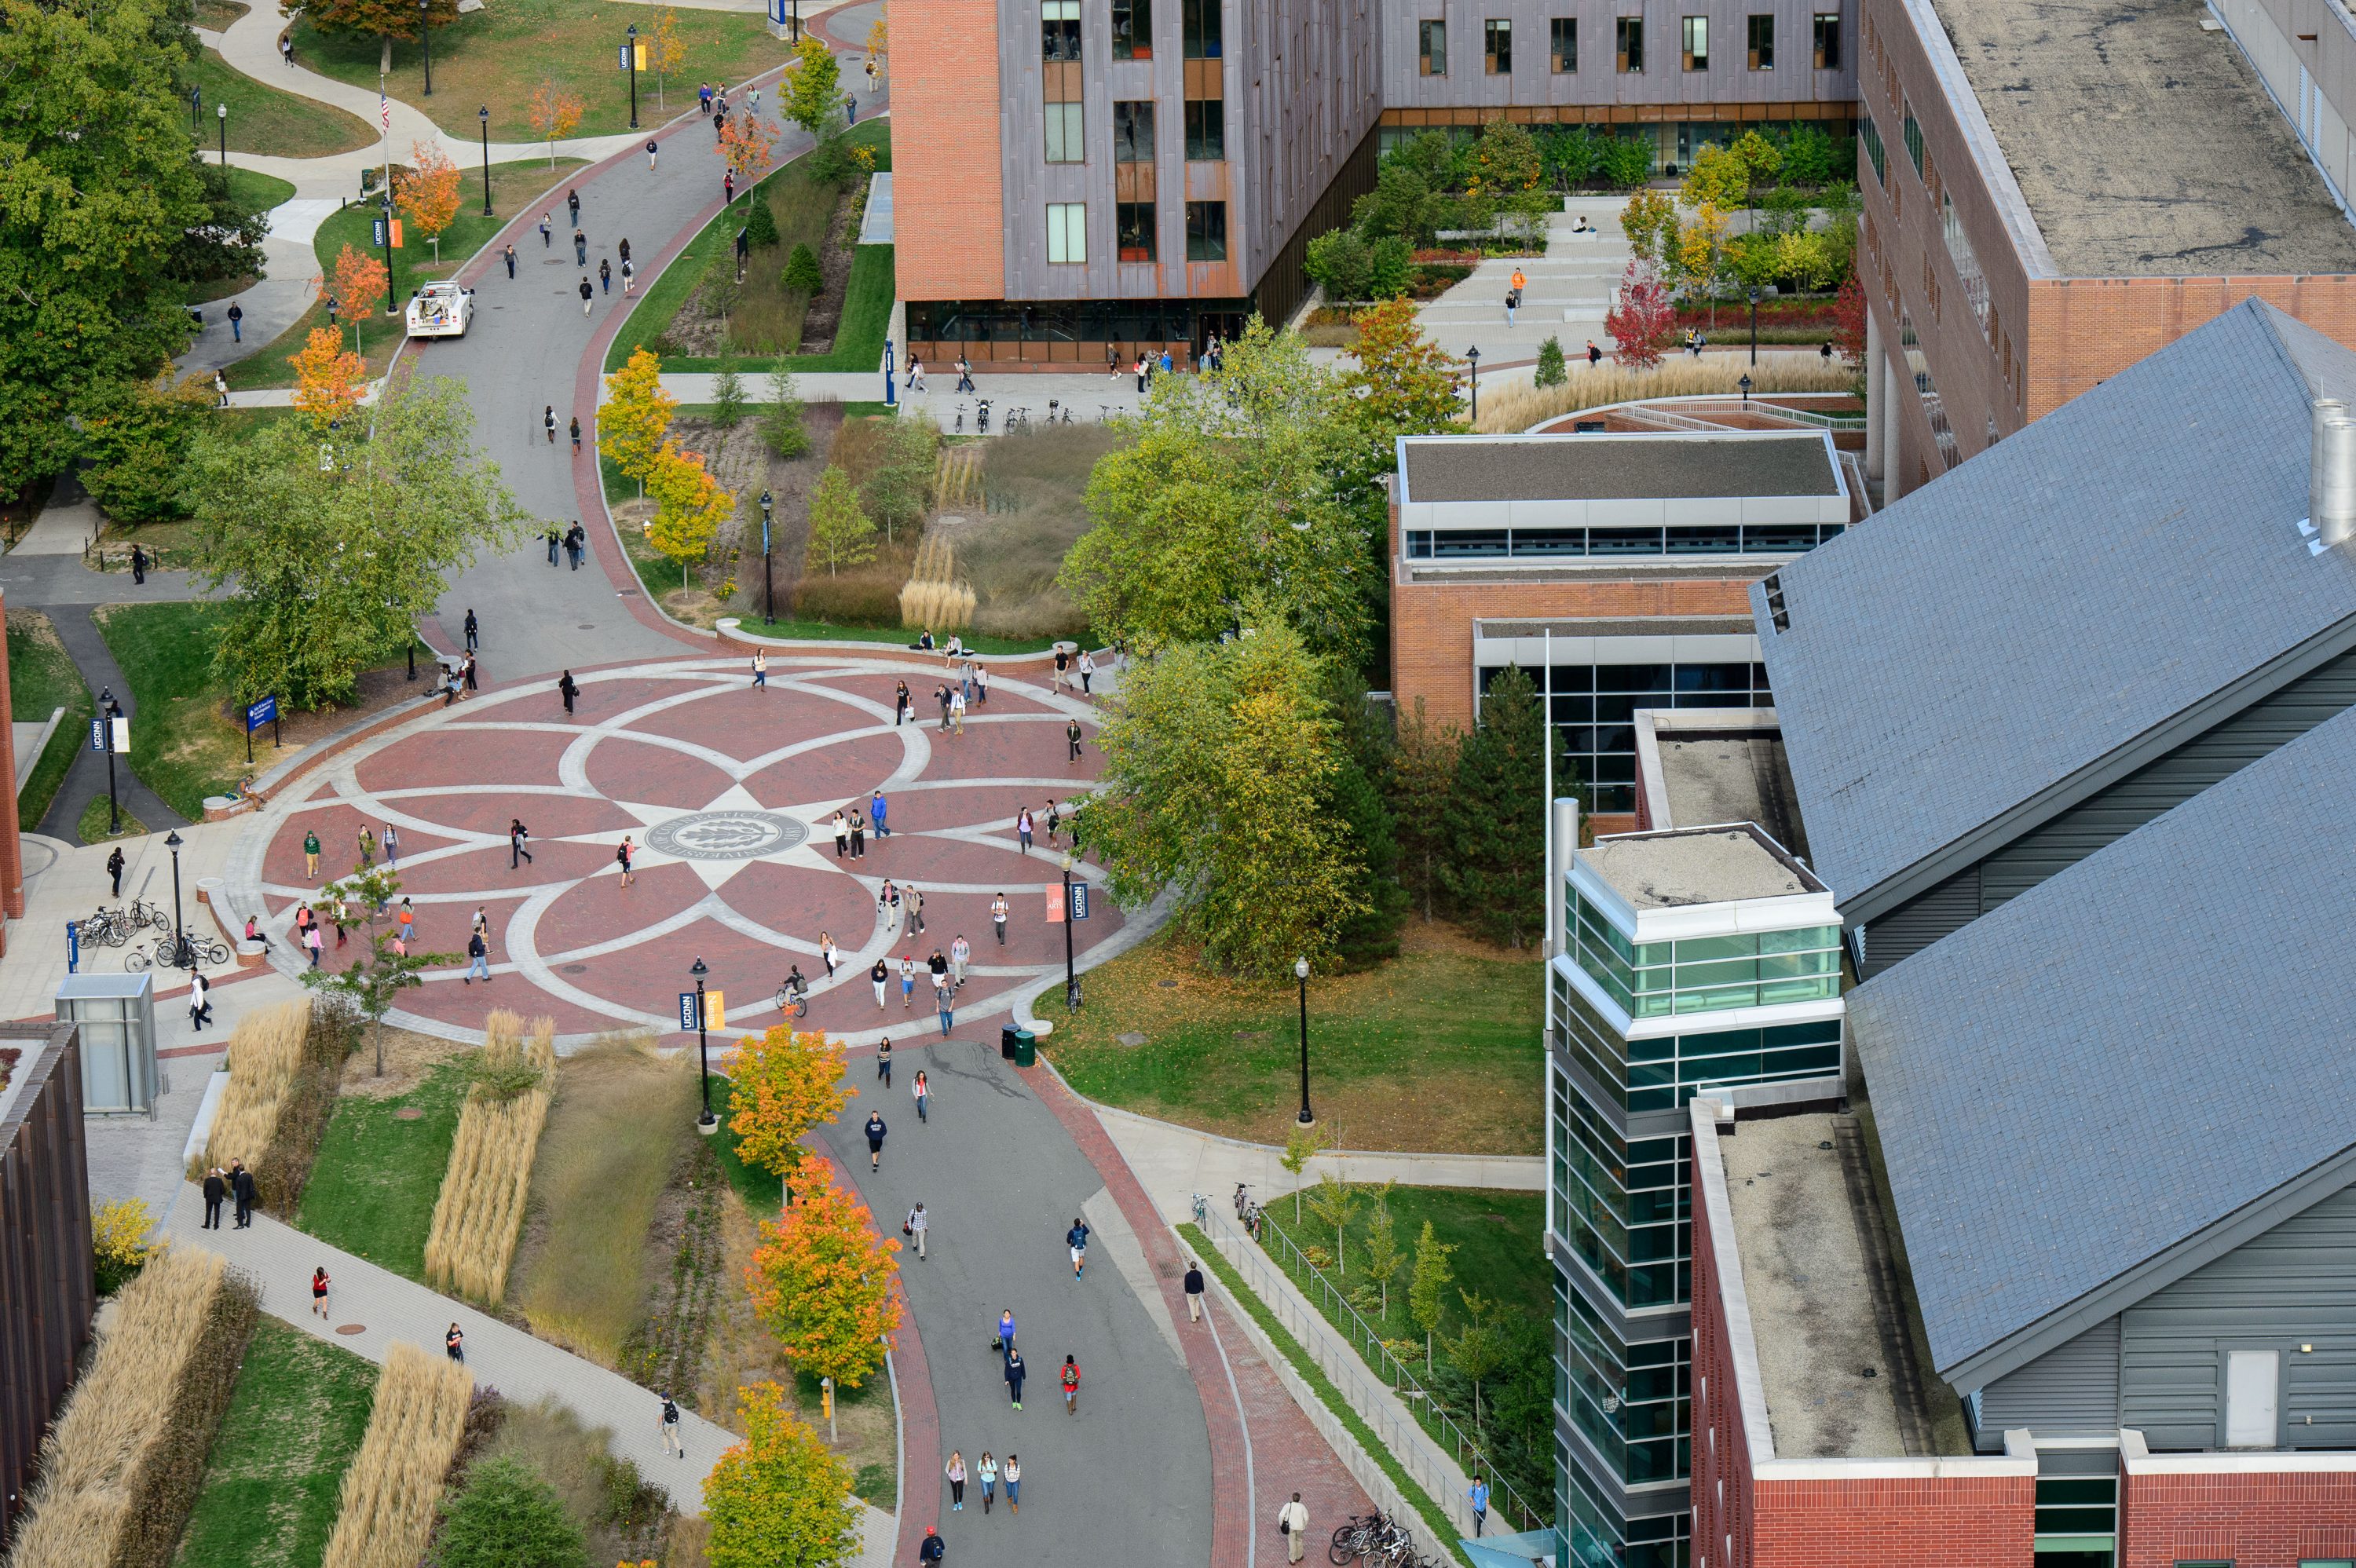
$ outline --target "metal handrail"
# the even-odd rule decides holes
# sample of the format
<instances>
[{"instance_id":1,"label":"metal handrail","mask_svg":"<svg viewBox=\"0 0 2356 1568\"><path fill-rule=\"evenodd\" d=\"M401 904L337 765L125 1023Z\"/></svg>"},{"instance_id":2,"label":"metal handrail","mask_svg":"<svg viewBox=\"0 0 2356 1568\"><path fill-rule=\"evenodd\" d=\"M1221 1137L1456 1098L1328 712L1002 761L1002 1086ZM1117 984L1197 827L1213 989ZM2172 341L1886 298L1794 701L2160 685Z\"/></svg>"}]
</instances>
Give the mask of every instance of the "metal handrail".
<instances>
[{"instance_id":1,"label":"metal handrail","mask_svg":"<svg viewBox=\"0 0 2356 1568\"><path fill-rule=\"evenodd\" d=\"M1485 1477L1491 1488L1491 1509L1524 1531L1547 1528L1552 1515L1532 1509L1507 1481L1487 1452L1452 1419L1323 1271L1272 1223L1262 1223L1260 1246L1221 1247L1222 1254L1239 1266L1258 1266L1262 1256L1283 1266L1288 1276L1305 1275L1333 1312L1314 1321L1329 1334L1339 1329L1362 1365L1383 1378L1391 1399L1371 1396L1359 1379L1319 1358L1321 1366L1403 1464L1412 1457L1391 1435L1400 1403L1414 1415L1416 1427L1427 1436L1449 1444L1458 1467ZM1205 1211L1218 1221L1215 1230L1206 1221L1205 1230L1218 1241L1249 1242L1222 1212L1205 1204ZM1462 1510L1463 1499L1449 1497L1455 1486L1419 1477L1451 1516ZM1252 1282L1255 1293L1281 1315L1282 1294ZM1287 1327L1306 1344L1312 1336L1288 1322ZM1269 1236L1282 1243L1282 1253L1269 1246ZM1290 1280L1301 1290L1300 1278Z\"/></svg>"}]
</instances>

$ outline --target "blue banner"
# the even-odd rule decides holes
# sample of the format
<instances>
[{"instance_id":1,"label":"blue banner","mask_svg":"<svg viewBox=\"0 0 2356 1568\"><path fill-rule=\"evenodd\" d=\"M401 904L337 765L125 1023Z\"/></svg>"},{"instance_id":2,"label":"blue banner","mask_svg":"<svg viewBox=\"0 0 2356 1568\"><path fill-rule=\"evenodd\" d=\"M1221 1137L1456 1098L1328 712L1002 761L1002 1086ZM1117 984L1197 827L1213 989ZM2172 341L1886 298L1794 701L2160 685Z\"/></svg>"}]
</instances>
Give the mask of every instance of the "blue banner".
<instances>
[{"instance_id":1,"label":"blue banner","mask_svg":"<svg viewBox=\"0 0 2356 1568\"><path fill-rule=\"evenodd\" d=\"M696 994L692 992L679 993L679 1008L680 1026L682 1031L693 1031L698 1029L699 1018Z\"/></svg>"},{"instance_id":2,"label":"blue banner","mask_svg":"<svg viewBox=\"0 0 2356 1568\"><path fill-rule=\"evenodd\" d=\"M1071 883L1071 918L1076 921L1089 919L1089 886L1084 882L1076 880Z\"/></svg>"},{"instance_id":3,"label":"blue banner","mask_svg":"<svg viewBox=\"0 0 2356 1568\"><path fill-rule=\"evenodd\" d=\"M246 727L249 732L275 720L277 717L276 699L273 694L250 704L246 711Z\"/></svg>"}]
</instances>

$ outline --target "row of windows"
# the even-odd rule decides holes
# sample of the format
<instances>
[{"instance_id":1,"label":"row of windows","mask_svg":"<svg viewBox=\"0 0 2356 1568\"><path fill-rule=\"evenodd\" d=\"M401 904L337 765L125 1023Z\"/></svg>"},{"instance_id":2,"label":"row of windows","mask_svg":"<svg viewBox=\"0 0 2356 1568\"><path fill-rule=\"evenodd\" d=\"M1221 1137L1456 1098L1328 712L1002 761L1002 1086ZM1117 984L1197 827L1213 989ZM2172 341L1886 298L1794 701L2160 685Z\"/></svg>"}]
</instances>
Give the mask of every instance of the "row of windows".
<instances>
[{"instance_id":1,"label":"row of windows","mask_svg":"<svg viewBox=\"0 0 2356 1568\"><path fill-rule=\"evenodd\" d=\"M1567 1350L1558 1365L1558 1386L1564 1412L1629 1485L1677 1479L1689 1472L1689 1339L1622 1343L1558 1270L1556 1277L1558 1324Z\"/></svg>"},{"instance_id":2,"label":"row of windows","mask_svg":"<svg viewBox=\"0 0 2356 1568\"><path fill-rule=\"evenodd\" d=\"M1634 944L1576 891L1566 891L1567 911L1574 935L1576 962L1633 1019L1825 999L1838 995L1838 927L1809 928Z\"/></svg>"},{"instance_id":3,"label":"row of windows","mask_svg":"<svg viewBox=\"0 0 2356 1568\"><path fill-rule=\"evenodd\" d=\"M1603 726L1594 730L1563 728L1560 735L1574 780L1564 792L1578 794L1590 812L1622 813L1634 810L1636 770L1633 714L1639 709L1742 708L1772 706L1764 665L1696 663L1675 665L1558 665L1550 672L1528 672L1554 699L1553 713L1558 724ZM1481 675L1483 690L1498 671L1486 667Z\"/></svg>"},{"instance_id":4,"label":"row of windows","mask_svg":"<svg viewBox=\"0 0 2356 1568\"><path fill-rule=\"evenodd\" d=\"M1192 341L1198 350L1213 334L1228 340L1243 333L1250 313L1250 301L1238 298L1037 301L908 301L906 310L911 342L994 344L1154 344Z\"/></svg>"},{"instance_id":5,"label":"row of windows","mask_svg":"<svg viewBox=\"0 0 2356 1568\"><path fill-rule=\"evenodd\" d=\"M1513 69L1513 21L1492 18L1483 20L1483 63L1486 75L1510 75ZM1751 71L1772 71L1776 64L1775 16L1753 13L1746 17L1747 65ZM1615 69L1623 75L1644 72L1644 24L1642 16L1615 17ZM1549 19L1549 66L1555 74L1572 74L1580 70L1578 18L1558 17ZM1426 20L1419 23L1419 69L1420 75L1443 77L1448 74L1448 26L1445 20ZM1688 15L1680 19L1681 62L1685 71L1706 71L1709 66L1708 17ZM1840 13L1816 12L1813 18L1815 69L1830 70L1840 67Z\"/></svg>"},{"instance_id":6,"label":"row of windows","mask_svg":"<svg viewBox=\"0 0 2356 1568\"><path fill-rule=\"evenodd\" d=\"M1564 1449L1565 1439L1558 1438L1557 1456L1558 1528L1567 1546L1566 1568L1687 1568L1689 1513L1682 1511L1635 1519L1623 1519L1614 1502L1598 1494Z\"/></svg>"},{"instance_id":7,"label":"row of windows","mask_svg":"<svg viewBox=\"0 0 2356 1568\"><path fill-rule=\"evenodd\" d=\"M1404 547L1408 560L1545 559L1699 554L1742 555L1791 555L1804 552L1844 531L1841 524L1816 525L1734 525L1609 528L1561 527L1406 531Z\"/></svg>"},{"instance_id":8,"label":"row of windows","mask_svg":"<svg viewBox=\"0 0 2356 1568\"><path fill-rule=\"evenodd\" d=\"M1152 164L1157 156L1155 102L1149 101L1117 101L1113 106L1112 142L1114 163L1124 165ZM1217 162L1225 160L1224 101L1217 99L1187 100L1183 106L1183 155L1187 162ZM1086 161L1082 103L1046 103L1045 161L1051 163L1080 163Z\"/></svg>"},{"instance_id":9,"label":"row of windows","mask_svg":"<svg viewBox=\"0 0 2356 1568\"><path fill-rule=\"evenodd\" d=\"M1152 58L1152 0L1110 0L1110 52L1115 59L1149 59ZM1220 59L1223 51L1221 0L1179 0L1183 57L1191 59ZM1040 0L1044 61L1078 61L1081 58L1081 0Z\"/></svg>"},{"instance_id":10,"label":"row of windows","mask_svg":"<svg viewBox=\"0 0 2356 1568\"><path fill-rule=\"evenodd\" d=\"M1631 1114L1676 1110L1698 1093L1721 1085L1785 1082L1836 1075L1841 1069L1841 1022L1831 1019L1629 1040L1612 1028L1558 973L1553 981L1566 1050L1623 1111Z\"/></svg>"},{"instance_id":11,"label":"row of windows","mask_svg":"<svg viewBox=\"0 0 2356 1568\"><path fill-rule=\"evenodd\" d=\"M1218 261L1227 260L1226 203L1221 202L1189 202L1185 204L1186 259L1191 261ZM1084 264L1087 261L1087 203L1052 203L1047 205L1047 261L1052 264ZM1121 261L1151 261L1156 260L1156 222L1154 203L1117 203L1116 208L1117 254Z\"/></svg>"},{"instance_id":12,"label":"row of windows","mask_svg":"<svg viewBox=\"0 0 2356 1568\"><path fill-rule=\"evenodd\" d=\"M1690 1296L1688 1192L1683 1175L1688 1140L1675 1136L1627 1139L1580 1093L1567 1093L1562 1102L1569 1136L1558 1138L1557 1195L1560 1237L1617 1298L1632 1308L1681 1305Z\"/></svg>"}]
</instances>

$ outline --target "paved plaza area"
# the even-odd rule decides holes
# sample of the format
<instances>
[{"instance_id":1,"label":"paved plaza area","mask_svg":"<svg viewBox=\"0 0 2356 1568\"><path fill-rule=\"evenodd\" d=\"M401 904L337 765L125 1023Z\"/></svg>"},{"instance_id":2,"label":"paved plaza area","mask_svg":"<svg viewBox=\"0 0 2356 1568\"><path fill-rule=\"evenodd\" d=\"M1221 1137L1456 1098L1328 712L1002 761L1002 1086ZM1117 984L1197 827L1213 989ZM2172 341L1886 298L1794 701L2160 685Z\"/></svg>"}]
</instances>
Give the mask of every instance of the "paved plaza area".
<instances>
[{"instance_id":1,"label":"paved plaza area","mask_svg":"<svg viewBox=\"0 0 2356 1568\"><path fill-rule=\"evenodd\" d=\"M852 1043L939 1033L925 960L963 934L973 954L954 1020L963 1033L1061 972L1065 934L1044 917L1069 837L1047 843L1048 804L1083 795L1099 768L1090 704L1027 682L1001 677L957 733L940 729L934 688L953 677L934 656L776 658L766 688L754 688L744 658L670 660L580 674L575 713L567 717L552 680L525 682L423 713L303 777L248 829L230 859L231 907L263 913L277 965L291 973L305 962L289 938L297 905L357 861L359 832L396 830L402 891L413 904L417 947L463 955L477 912L488 923L491 982L467 982L463 957L436 967L403 1001L408 1027L471 1036L491 1005L553 1017L568 1047L618 1029L679 1034L678 997L701 957L732 1029L779 1022L774 993L793 965L812 983L807 1026ZM884 793L890 837L868 835L862 857L839 856L831 824L837 809L872 811L873 792ZM1125 917L1099 891L1073 934L1082 954L1121 936ZM893 968L884 1007L878 1008L868 972L879 955ZM519 818L530 830L529 862L512 856L508 827ZM909 722L894 723L895 686L905 679L916 703ZM318 879L306 878L302 843L315 833L323 848ZM1003 944L994 938L991 907L1001 894L1011 908ZM1013 824L1027 806L1038 827L1026 854ZM899 965L912 957L918 972L914 997L903 1000ZM634 848L632 885L624 886L616 852L626 837ZM921 933L906 916L909 888L923 896ZM828 935L841 951L831 977L819 951ZM1086 738L1074 762L1067 731L1076 719ZM1081 861L1071 874L1092 884L1101 873ZM325 960L350 963L361 949L354 944ZM887 882L904 893L898 909L883 901Z\"/></svg>"}]
</instances>

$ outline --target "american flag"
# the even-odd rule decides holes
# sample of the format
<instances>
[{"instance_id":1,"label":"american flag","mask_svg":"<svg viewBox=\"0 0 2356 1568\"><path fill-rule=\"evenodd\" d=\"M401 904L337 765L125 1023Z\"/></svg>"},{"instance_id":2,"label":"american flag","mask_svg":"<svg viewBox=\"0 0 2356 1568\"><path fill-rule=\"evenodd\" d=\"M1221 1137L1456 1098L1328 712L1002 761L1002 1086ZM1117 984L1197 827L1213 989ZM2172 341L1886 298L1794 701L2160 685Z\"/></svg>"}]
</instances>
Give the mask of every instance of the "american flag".
<instances>
[{"instance_id":1,"label":"american flag","mask_svg":"<svg viewBox=\"0 0 2356 1568\"><path fill-rule=\"evenodd\" d=\"M389 100L380 89L380 120L385 130L389 133L390 125L390 104Z\"/></svg>"}]
</instances>

